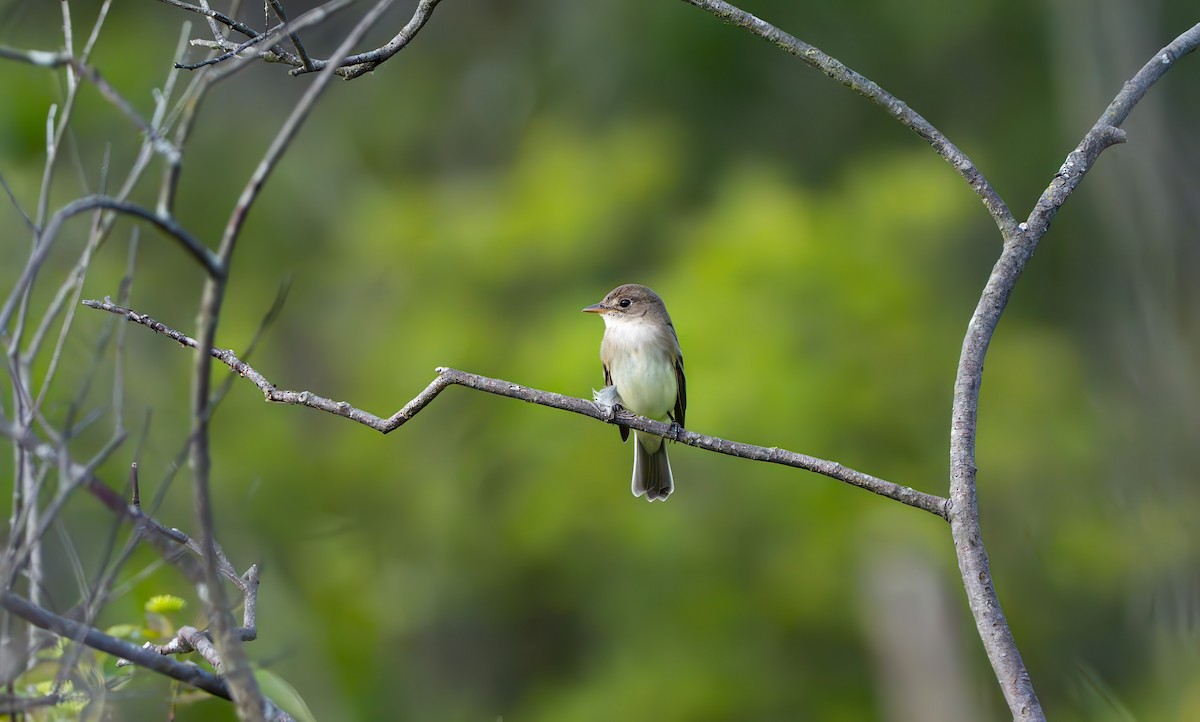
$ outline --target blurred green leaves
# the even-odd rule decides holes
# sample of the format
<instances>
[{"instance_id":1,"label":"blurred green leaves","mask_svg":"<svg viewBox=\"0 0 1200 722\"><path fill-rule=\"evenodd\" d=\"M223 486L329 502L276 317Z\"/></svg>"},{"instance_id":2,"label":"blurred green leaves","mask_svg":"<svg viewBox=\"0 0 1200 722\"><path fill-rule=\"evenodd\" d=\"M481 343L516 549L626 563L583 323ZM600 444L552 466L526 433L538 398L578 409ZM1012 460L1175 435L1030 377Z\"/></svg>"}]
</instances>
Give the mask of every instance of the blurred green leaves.
<instances>
[{"instance_id":1,"label":"blurred green leaves","mask_svg":"<svg viewBox=\"0 0 1200 722\"><path fill-rule=\"evenodd\" d=\"M986 214L952 169L880 113L774 50L679 4L572 6L538 2L466 10L448 2L414 46L370 77L337 87L312 119L254 210L236 261L218 343L241 350L284 276L295 275L289 303L252 363L277 385L340 398L385 416L403 405L445 364L583 398L601 384L598 320L578 312L620 282L645 282L667 299L686 357L692 430L819 455L928 492L945 493L951 388L963 330L1000 245ZM943 596L962 604L948 530L936 519L812 475L673 446L678 494L650 507L628 494L631 450L608 425L455 387L389 437L307 409L267 405L251 385L237 382L213 424L218 538L237 567L262 562L258 639L250 652L319 719L891 719L885 667L873 656L873 627L862 620L864 576L897 550L916 557ZM1197 708L1195 628L1172 626L1196 601L1188 586L1196 561L1195 484L1149 493L1176 469L1118 443L1149 411L1106 370L1087 329L1060 312L1094 271L1064 255L1033 263L999 329L986 364L978 442L981 509L998 588L1042 698L1056 719L1106 715L1085 689L1103 690L1115 718L1190 719ZM779 2L751 8L874 76L943 127L994 177L1048 179L1061 159L1043 152L1058 115L1037 103L1048 82L1025 49L1039 10L996 3L929 10L887 1L833 10ZM304 84L267 65L227 81L206 106L186 158L181 214L210 243L267 136ZM189 355L141 328L126 329L127 425L152 429L138 452L146 498L163 486L185 437ZM35 201L46 107L56 96L51 75L7 68L0 100L0 169L25 208ZM196 308L197 275L175 249L143 232L132 306L186 331ZM111 25L97 51L101 70L144 109L170 55L134 53L145 27ZM79 116L63 197L96 177L109 136L135 137L103 112L103 123ZM966 664L978 721L999 718L988 670L966 612L942 625ZM131 227L123 222L88 277L89 295L115 293ZM87 572L100 562L90 546L112 522L83 498L68 513ZM173 572L137 580L97 623L126 623ZM83 372L105 318L82 311L66 354ZM1064 214L1041 255L1091 246L1090 230ZM157 516L194 533L187 484L175 484ZM23 258L25 230L9 204L2 204L3 259ZM149 683L108 700L134 715L168 693ZM45 278L63 272L85 229L73 225ZM180 707L179 719L212 719L230 708L213 703ZM77 594L67 562L56 560L55 598ZM53 13L36 12L28 42L57 33ZM133 448L102 469L110 484L124 478ZM1041 188L998 184L1015 208ZM59 414L73 385L64 382L48 407ZM155 22L173 32L179 17L163 7ZM110 389L99 383L91 401L108 409ZM156 558L141 549L129 574Z\"/></svg>"}]
</instances>

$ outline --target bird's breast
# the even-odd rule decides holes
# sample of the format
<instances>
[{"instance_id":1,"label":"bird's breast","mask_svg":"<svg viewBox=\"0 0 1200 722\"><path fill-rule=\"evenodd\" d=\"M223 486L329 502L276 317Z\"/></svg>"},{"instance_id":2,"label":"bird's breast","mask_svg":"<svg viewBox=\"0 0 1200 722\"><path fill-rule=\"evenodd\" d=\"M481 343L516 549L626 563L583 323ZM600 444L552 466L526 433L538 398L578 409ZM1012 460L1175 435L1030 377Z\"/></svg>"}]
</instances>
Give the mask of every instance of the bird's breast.
<instances>
[{"instance_id":1,"label":"bird's breast","mask_svg":"<svg viewBox=\"0 0 1200 722\"><path fill-rule=\"evenodd\" d=\"M678 390L674 367L677 344L668 328L648 324L627 323L612 325L606 329L601 354L619 394L627 409L637 414L664 421L674 406Z\"/></svg>"}]
</instances>

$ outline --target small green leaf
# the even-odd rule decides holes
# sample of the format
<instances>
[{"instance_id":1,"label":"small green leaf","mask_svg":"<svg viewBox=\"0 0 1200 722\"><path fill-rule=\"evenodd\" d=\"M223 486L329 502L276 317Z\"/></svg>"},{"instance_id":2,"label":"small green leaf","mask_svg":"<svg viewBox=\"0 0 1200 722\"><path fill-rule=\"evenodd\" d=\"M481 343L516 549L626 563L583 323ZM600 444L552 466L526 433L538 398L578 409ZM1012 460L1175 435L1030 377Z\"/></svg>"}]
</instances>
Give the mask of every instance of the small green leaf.
<instances>
[{"instance_id":1,"label":"small green leaf","mask_svg":"<svg viewBox=\"0 0 1200 722\"><path fill-rule=\"evenodd\" d=\"M111 636L125 639L138 637L142 635L142 628L140 625L128 624L117 624L106 629L105 633Z\"/></svg>"},{"instance_id":2,"label":"small green leaf","mask_svg":"<svg viewBox=\"0 0 1200 722\"><path fill-rule=\"evenodd\" d=\"M52 694L55 690L56 680L47 680L33 685L33 690L36 695L41 696L46 696ZM69 679L61 687L60 692L63 694L69 693L72 688L72 684Z\"/></svg>"},{"instance_id":3,"label":"small green leaf","mask_svg":"<svg viewBox=\"0 0 1200 722\"><path fill-rule=\"evenodd\" d=\"M264 694L299 722L316 722L309 708L295 688L282 677L267 669L255 668L254 674Z\"/></svg>"},{"instance_id":4,"label":"small green leaf","mask_svg":"<svg viewBox=\"0 0 1200 722\"><path fill-rule=\"evenodd\" d=\"M157 595L150 598L145 604L145 610L152 613L165 614L179 611L186 606L186 601L182 598L171 595Z\"/></svg>"},{"instance_id":5,"label":"small green leaf","mask_svg":"<svg viewBox=\"0 0 1200 722\"><path fill-rule=\"evenodd\" d=\"M39 660L56 660L62 657L65 649L66 642L65 638L59 637L54 646L45 648L36 653Z\"/></svg>"}]
</instances>

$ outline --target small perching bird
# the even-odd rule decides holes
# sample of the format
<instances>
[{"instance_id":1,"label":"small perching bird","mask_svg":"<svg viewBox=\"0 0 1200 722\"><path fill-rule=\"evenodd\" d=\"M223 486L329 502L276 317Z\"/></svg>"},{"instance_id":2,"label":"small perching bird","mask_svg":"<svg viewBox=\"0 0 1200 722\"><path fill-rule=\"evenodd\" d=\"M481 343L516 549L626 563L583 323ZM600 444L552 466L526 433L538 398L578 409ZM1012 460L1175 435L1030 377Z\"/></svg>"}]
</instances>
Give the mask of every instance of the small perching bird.
<instances>
[{"instance_id":1,"label":"small perching bird","mask_svg":"<svg viewBox=\"0 0 1200 722\"><path fill-rule=\"evenodd\" d=\"M625 284L614 289L599 303L586 307L582 311L600 314L606 326L600 350L606 385L605 391L597 394L597 402L620 406L633 413L663 422L670 420L683 427L686 404L686 393L683 360L677 336L670 317L661 298L649 288L635 284ZM635 459L632 481L632 494L646 497L647 501L665 500L674 490L673 477L663 437L635 431ZM629 429L623 426L619 429L623 441L628 439Z\"/></svg>"}]
</instances>

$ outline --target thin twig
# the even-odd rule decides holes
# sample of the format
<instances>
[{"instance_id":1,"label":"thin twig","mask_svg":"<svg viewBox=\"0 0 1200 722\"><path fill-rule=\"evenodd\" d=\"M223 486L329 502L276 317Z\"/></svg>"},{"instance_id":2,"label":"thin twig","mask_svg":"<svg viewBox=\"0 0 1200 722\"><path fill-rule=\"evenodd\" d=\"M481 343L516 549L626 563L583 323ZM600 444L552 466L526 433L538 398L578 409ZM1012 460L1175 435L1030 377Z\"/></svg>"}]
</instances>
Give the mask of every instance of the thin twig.
<instances>
[{"instance_id":1,"label":"thin twig","mask_svg":"<svg viewBox=\"0 0 1200 722\"><path fill-rule=\"evenodd\" d=\"M192 664L183 663L123 640L104 633L99 630L53 613L11 592L2 592L0 596L0 607L38 627L119 658L130 660L141 666L205 691L215 696L228 700L232 698L227 681ZM287 722L294 719L270 700L266 700L263 718L275 722Z\"/></svg>"},{"instance_id":2,"label":"thin twig","mask_svg":"<svg viewBox=\"0 0 1200 722\"><path fill-rule=\"evenodd\" d=\"M159 2L202 15L244 35L249 38L256 37L259 33L254 28L233 19L222 13L179 0L159 0Z\"/></svg>"},{"instance_id":3,"label":"thin twig","mask_svg":"<svg viewBox=\"0 0 1200 722\"><path fill-rule=\"evenodd\" d=\"M193 40L193 44L225 52L220 55L192 64L176 64L179 69L195 69L232 60L251 47L267 45L271 47L256 50L253 56L264 61L291 65L290 75L297 75L321 71L333 64L336 74L346 79L353 79L370 72L405 48L428 21L440 0L420 0L409 21L398 33L385 44L373 50L351 55L337 53L327 60L314 59L308 56L295 32L305 25L319 22L336 10L346 5L345 0L334 0L309 11L293 22L288 22L277 0L269 0L281 21L280 25L262 33L210 9L178 0L159 0L169 5L201 14L247 36L247 41L239 44L231 44L224 40ZM274 42L281 32L286 33L297 50L295 54L288 52Z\"/></svg>"},{"instance_id":4,"label":"thin twig","mask_svg":"<svg viewBox=\"0 0 1200 722\"><path fill-rule=\"evenodd\" d=\"M211 465L209 442L211 360L206 353L196 353L193 367L191 399L192 423L189 461L193 472L192 497L200 534L205 582L202 600L215 632L216 642L226 666L226 675L239 714L243 719L258 720L264 715L264 701L225 603L225 593L220 583L209 480ZM245 186L226 224L218 252L220 268L227 273L246 218L266 181L333 77L337 62L320 74L295 105ZM210 275L204 285L198 313L199 349L212 347L223 303L227 277ZM384 13L394 0L379 0L350 31L335 50L334 60L344 57Z\"/></svg>"},{"instance_id":5,"label":"thin twig","mask_svg":"<svg viewBox=\"0 0 1200 722\"><path fill-rule=\"evenodd\" d=\"M294 29L288 29L288 36L297 52L302 62L305 69L311 71L315 69L309 56L304 46L297 33ZM287 16L280 0L269 0L270 7L280 21L286 26L288 22Z\"/></svg>"},{"instance_id":6,"label":"thin twig","mask_svg":"<svg viewBox=\"0 0 1200 722\"><path fill-rule=\"evenodd\" d=\"M190 626L184 626L178 629L174 637L166 643L159 645L147 642L142 647L164 656L197 652L220 673L224 666L219 652L213 643L211 632ZM257 638L256 625L256 610L259 579L257 565L253 565L239 581L245 588L244 615L244 622L238 633L242 641L252 641ZM117 666L126 666L134 662L127 660L120 660Z\"/></svg>"},{"instance_id":7,"label":"thin twig","mask_svg":"<svg viewBox=\"0 0 1200 722\"><path fill-rule=\"evenodd\" d=\"M132 203L108 197L94 195L75 200L59 209L50 219L40 235L40 241L15 284L14 290L0 310L0 329L6 326L21 296L29 287L49 252L53 240L66 220L75 215L99 208L110 210L129 215L148 221L182 245L187 252L212 276L223 276L224 270L218 258L197 240L172 217L164 216Z\"/></svg>"},{"instance_id":8,"label":"thin twig","mask_svg":"<svg viewBox=\"0 0 1200 722\"><path fill-rule=\"evenodd\" d=\"M683 430L676 426L620 411L613 413L587 400L530 388L509 382L447 368L437 368L437 377L415 398L389 418L382 418L344 402L335 401L307 391L281 390L229 349L210 348L209 355L226 365L260 389L267 401L309 407L344 417L386 434L398 428L411 419L447 387L456 385L571 412L666 437L687 445L736 457L784 465L814 472L872 492L945 518L948 500L860 472L838 463L783 449L757 446ZM122 316L133 322L147 327L189 348L200 349L196 340L150 317L106 300L84 300L83 305Z\"/></svg>"},{"instance_id":9,"label":"thin twig","mask_svg":"<svg viewBox=\"0 0 1200 722\"><path fill-rule=\"evenodd\" d=\"M169 158L177 156L180 152L167 139L160 135L158 130L141 116L125 98L119 94L105 78L93 67L75 59L71 59L68 64L75 72L94 85L102 95L141 131L146 134L156 151Z\"/></svg>"},{"instance_id":10,"label":"thin twig","mask_svg":"<svg viewBox=\"0 0 1200 722\"><path fill-rule=\"evenodd\" d=\"M969 157L928 121L905 103L889 93L880 86L814 46L798 39L765 21L722 0L683 0L689 4L709 12L724 21L742 28L772 43L841 84L854 90L866 97L923 139L963 177L983 203L1006 240L1016 237L1019 233L1016 220L1004 201Z\"/></svg>"},{"instance_id":11,"label":"thin twig","mask_svg":"<svg viewBox=\"0 0 1200 722\"><path fill-rule=\"evenodd\" d=\"M247 40L237 45L218 35L214 40L194 39L190 44L226 52L197 63L185 63L177 60L174 67L178 69L192 70L243 57L241 53L252 47L261 47L252 56L268 62L282 63L298 67L305 67L305 60L301 56L288 52L277 42L285 30L294 34L302 29L323 22L338 11L348 6L352 0L331 0L302 14L293 21L280 24L261 33L248 26L238 24L237 28L224 22L218 12L214 17L210 9L193 5L177 0L159 0L168 4L205 15L211 19L223 23L247 36ZM235 62L235 67L210 78L209 82L217 82L246 64Z\"/></svg>"},{"instance_id":12,"label":"thin twig","mask_svg":"<svg viewBox=\"0 0 1200 722\"><path fill-rule=\"evenodd\" d=\"M140 503L140 488L136 464L131 466L131 500L128 504L95 474L95 467L110 454L104 450L86 465L71 460L64 448L43 443L27 430L11 425L0 424L0 436L8 437L33 457L55 462L70 479L73 486L84 488L120 518L132 524L140 537L149 541L167 561L174 563L194 585L203 583L204 577L199 561L203 556L201 545L180 529L167 527L144 511ZM216 551L219 574L235 585L243 594L244 617L242 626L235 631L241 641L252 641L257 638L256 621L256 607L259 576L257 565L252 565L245 574L239 575L218 544ZM5 569L20 567L19 561L15 563L6 560ZM58 515L47 511L47 516L52 518ZM7 588L9 584L2 584L0 588Z\"/></svg>"},{"instance_id":13,"label":"thin twig","mask_svg":"<svg viewBox=\"0 0 1200 722\"><path fill-rule=\"evenodd\" d=\"M192 40L191 45L226 51L195 63L183 63L177 61L174 65L175 69L194 70L221 63L236 57L242 57L243 52L253 47L267 45L269 49L257 50L254 56L272 62L281 62L296 65L304 65L304 59L283 51L276 42L286 31L293 35L300 30L323 22L339 10L349 5L352 0L332 0L303 14L293 22L282 21L277 25L238 44L223 39L213 40ZM211 82L216 82L230 75L229 71L212 77Z\"/></svg>"},{"instance_id":14,"label":"thin twig","mask_svg":"<svg viewBox=\"0 0 1200 722\"><path fill-rule=\"evenodd\" d=\"M11 188L3 176L3 174L0 174L0 186L4 191L13 207L21 217L24 222L26 228L32 234L36 234L37 228L33 220L24 209L16 197Z\"/></svg>"},{"instance_id":15,"label":"thin twig","mask_svg":"<svg viewBox=\"0 0 1200 722\"><path fill-rule=\"evenodd\" d=\"M72 58L71 52L63 51L54 52L29 49L21 49L4 46L0 46L0 59L12 60L40 67L53 69L68 64Z\"/></svg>"},{"instance_id":16,"label":"thin twig","mask_svg":"<svg viewBox=\"0 0 1200 722\"><path fill-rule=\"evenodd\" d=\"M339 66L338 74L347 79L354 79L373 70L405 48L428 21L440 0L420 0L410 20L388 43L372 51L344 57L339 60L321 61L316 59L312 62L313 70L320 70L334 62ZM311 71L304 68L294 68L289 74L298 75Z\"/></svg>"},{"instance_id":17,"label":"thin twig","mask_svg":"<svg viewBox=\"0 0 1200 722\"><path fill-rule=\"evenodd\" d=\"M194 665L184 664L142 648L127 641L107 635L100 631L48 611L11 592L2 592L0 596L0 606L34 625L117 657L130 660L141 666L203 690L215 696L227 699L231 698L225 682L218 677Z\"/></svg>"}]
</instances>

